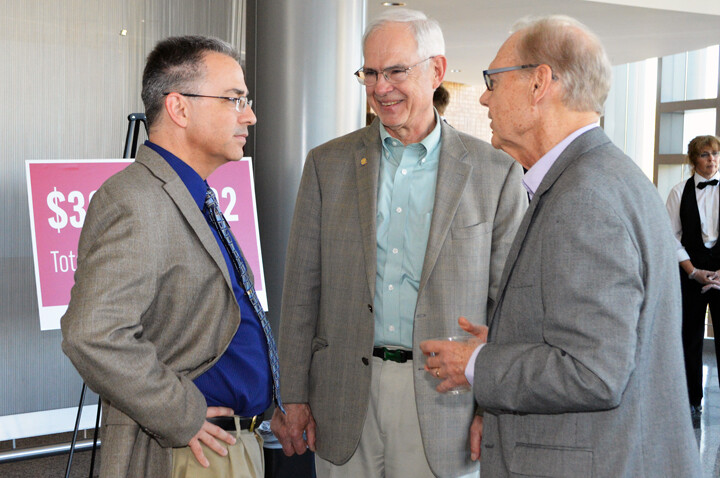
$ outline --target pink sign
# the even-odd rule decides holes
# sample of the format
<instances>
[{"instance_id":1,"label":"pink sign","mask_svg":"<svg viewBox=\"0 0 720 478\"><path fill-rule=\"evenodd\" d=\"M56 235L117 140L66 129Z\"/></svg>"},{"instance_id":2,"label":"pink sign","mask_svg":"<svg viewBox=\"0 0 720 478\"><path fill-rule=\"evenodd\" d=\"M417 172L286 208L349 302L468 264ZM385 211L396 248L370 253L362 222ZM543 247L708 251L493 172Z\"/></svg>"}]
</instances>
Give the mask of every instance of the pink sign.
<instances>
[{"instance_id":1,"label":"pink sign","mask_svg":"<svg viewBox=\"0 0 720 478\"><path fill-rule=\"evenodd\" d=\"M41 330L59 329L60 319L67 308L77 266L77 248L88 205L94 193L106 179L125 168L132 160L121 159L117 160L36 160L26 161L26 166L37 292ZM258 296L267 311L267 306L254 195L254 185L250 158L244 158L241 162L228 163L208 178L208 183L215 189L221 207L254 273Z\"/></svg>"}]
</instances>

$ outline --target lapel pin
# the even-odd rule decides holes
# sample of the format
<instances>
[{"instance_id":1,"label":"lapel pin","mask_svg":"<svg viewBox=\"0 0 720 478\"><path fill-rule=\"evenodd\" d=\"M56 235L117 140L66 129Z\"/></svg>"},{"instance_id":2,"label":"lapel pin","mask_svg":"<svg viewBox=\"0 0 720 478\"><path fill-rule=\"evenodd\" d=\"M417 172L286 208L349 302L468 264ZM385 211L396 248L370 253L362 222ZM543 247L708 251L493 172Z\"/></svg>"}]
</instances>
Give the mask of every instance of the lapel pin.
<instances>
[{"instance_id":1,"label":"lapel pin","mask_svg":"<svg viewBox=\"0 0 720 478\"><path fill-rule=\"evenodd\" d=\"M363 166L367 164L367 160L366 158L362 158L360 162L361 165Z\"/></svg>"}]
</instances>

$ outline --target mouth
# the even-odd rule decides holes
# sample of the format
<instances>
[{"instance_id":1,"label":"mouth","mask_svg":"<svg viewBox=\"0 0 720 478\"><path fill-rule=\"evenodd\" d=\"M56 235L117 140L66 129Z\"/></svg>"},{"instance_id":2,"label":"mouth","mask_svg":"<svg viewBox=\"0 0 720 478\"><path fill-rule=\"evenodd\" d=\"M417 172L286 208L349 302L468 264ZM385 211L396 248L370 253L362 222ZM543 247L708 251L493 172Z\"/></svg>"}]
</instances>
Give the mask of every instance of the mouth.
<instances>
[{"instance_id":1,"label":"mouth","mask_svg":"<svg viewBox=\"0 0 720 478\"><path fill-rule=\"evenodd\" d=\"M404 100L400 99L396 100L381 100L376 98L376 100L382 108L383 107L391 107L400 103Z\"/></svg>"}]
</instances>

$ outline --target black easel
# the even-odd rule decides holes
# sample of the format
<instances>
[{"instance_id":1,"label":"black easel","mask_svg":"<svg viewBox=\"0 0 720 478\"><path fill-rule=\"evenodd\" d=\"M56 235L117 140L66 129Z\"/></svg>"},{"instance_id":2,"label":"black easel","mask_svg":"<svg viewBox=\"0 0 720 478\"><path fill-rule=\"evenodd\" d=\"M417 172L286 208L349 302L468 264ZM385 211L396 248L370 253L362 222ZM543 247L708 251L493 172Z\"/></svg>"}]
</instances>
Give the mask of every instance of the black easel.
<instances>
[{"instance_id":1,"label":"black easel","mask_svg":"<svg viewBox=\"0 0 720 478\"><path fill-rule=\"evenodd\" d=\"M124 150L123 158L135 158L139 136L140 123L144 124L146 135L148 135L148 129L145 113L133 113L128 116L129 121ZM77 439L87 385L83 382L79 404L69 454L68 461L66 467L65 478L69 478L73 458ZM89 478L93 478L93 474L96 454L101 412L101 399L98 397L98 405L94 433Z\"/></svg>"}]
</instances>

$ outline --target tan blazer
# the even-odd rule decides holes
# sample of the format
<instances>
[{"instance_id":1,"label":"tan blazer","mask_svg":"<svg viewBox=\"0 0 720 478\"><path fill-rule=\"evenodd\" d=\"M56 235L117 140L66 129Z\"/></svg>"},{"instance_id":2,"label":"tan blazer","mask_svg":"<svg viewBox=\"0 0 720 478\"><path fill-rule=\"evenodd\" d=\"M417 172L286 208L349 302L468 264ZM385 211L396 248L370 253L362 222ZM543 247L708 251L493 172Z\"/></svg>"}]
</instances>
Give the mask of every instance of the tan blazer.
<instances>
[{"instance_id":1,"label":"tan blazer","mask_svg":"<svg viewBox=\"0 0 720 478\"><path fill-rule=\"evenodd\" d=\"M317 453L324 459L340 465L348 460L356 450L368 406L374 333L373 299L376 275L376 224L378 179L381 151L378 119L372 125L311 150L306 159L289 240L279 339L283 399L288 403L309 403L317 425ZM413 351L415 358L415 396L406 398L417 402L423 441L430 466L438 476L453 476L478 469L469 459L469 429L475 408L471 394L442 395L435 392L436 381L421 369L424 363L418 343L433 337L461 334L457 320L462 314L475 323L484 324L497 293L501 271L511 243L528 201L521 183L522 169L508 156L481 141L442 123L441 147L434 207L415 312Z\"/></svg>"},{"instance_id":2,"label":"tan blazer","mask_svg":"<svg viewBox=\"0 0 720 478\"><path fill-rule=\"evenodd\" d=\"M185 446L202 425L206 411L206 400L191 381L214 364L228 346L240 323L240 314L222 253L204 217L182 181L164 159L149 148L141 146L135 162L108 180L95 194L89 208L80 239L78 265L68 311L62 319L63 349L88 385L102 397L104 407L101 477L170 477L173 447Z\"/></svg>"},{"instance_id":3,"label":"tan blazer","mask_svg":"<svg viewBox=\"0 0 720 478\"><path fill-rule=\"evenodd\" d=\"M474 377L474 394L485 412L482 458L483 477L534 476L571 477L700 477L698 448L691 426L682 355L680 291L675 244L667 214L654 186L628 157L615 147L600 128L594 128L574 140L552 166L538 188L517 234L504 272L499 302L490 322L490 342L478 353Z\"/></svg>"}]
</instances>

